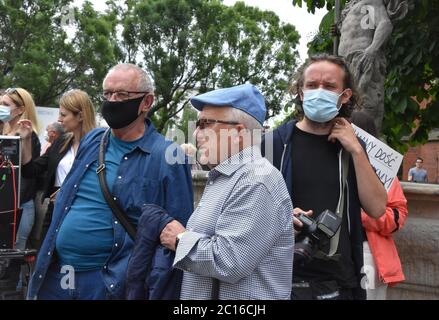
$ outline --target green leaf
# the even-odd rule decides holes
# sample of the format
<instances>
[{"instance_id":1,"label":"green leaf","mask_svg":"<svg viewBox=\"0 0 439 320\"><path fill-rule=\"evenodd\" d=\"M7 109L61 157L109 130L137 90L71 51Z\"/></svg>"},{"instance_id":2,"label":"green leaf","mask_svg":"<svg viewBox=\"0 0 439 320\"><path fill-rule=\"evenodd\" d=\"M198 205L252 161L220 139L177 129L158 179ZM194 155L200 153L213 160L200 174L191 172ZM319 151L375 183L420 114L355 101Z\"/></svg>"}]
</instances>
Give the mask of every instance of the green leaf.
<instances>
[{"instance_id":1,"label":"green leaf","mask_svg":"<svg viewBox=\"0 0 439 320\"><path fill-rule=\"evenodd\" d=\"M413 51L409 53L404 59L402 64L405 65L407 65L412 59L416 54L416 53L417 52Z\"/></svg>"},{"instance_id":2,"label":"green leaf","mask_svg":"<svg viewBox=\"0 0 439 320\"><path fill-rule=\"evenodd\" d=\"M399 113L404 113L407 107L407 99L406 97L402 97L396 105L395 104L394 112Z\"/></svg>"}]
</instances>

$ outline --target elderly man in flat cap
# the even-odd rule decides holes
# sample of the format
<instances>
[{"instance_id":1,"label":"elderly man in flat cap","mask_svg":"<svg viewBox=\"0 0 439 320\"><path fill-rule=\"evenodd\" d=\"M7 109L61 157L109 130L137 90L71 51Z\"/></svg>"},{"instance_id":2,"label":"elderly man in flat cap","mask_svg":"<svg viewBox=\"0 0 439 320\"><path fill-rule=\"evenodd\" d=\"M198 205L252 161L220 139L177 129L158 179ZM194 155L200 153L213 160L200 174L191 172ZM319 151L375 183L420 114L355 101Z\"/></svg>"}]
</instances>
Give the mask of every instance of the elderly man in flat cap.
<instances>
[{"instance_id":1,"label":"elderly man in flat cap","mask_svg":"<svg viewBox=\"0 0 439 320\"><path fill-rule=\"evenodd\" d=\"M200 111L195 133L200 155L200 162L207 165L211 169L203 196L185 228L177 221L170 222L161 234L161 243L176 253L174 267L184 270L181 292L181 299L223 300L230 299L289 299L291 290L294 237L292 223L292 203L282 176L261 154L259 146L263 123L265 119L266 110L263 96L255 86L248 84L213 91L191 98L192 105Z\"/></svg>"}]
</instances>

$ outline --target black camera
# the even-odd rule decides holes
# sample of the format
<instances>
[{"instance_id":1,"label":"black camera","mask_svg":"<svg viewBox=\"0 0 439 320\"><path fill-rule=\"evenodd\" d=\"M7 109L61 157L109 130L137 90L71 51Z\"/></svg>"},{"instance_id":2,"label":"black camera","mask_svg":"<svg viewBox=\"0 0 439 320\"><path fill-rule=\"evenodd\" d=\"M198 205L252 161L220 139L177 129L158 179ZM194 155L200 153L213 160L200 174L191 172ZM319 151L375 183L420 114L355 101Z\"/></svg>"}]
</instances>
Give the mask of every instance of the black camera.
<instances>
[{"instance_id":1,"label":"black camera","mask_svg":"<svg viewBox=\"0 0 439 320\"><path fill-rule=\"evenodd\" d=\"M329 240L335 235L341 224L342 220L341 218L329 210L325 210L315 220L307 216L303 213L300 213L296 218L302 222L303 226L299 235L296 241L294 253L294 265L303 265L309 262L313 257L317 251L322 249L329 244Z\"/></svg>"},{"instance_id":2,"label":"black camera","mask_svg":"<svg viewBox=\"0 0 439 320\"><path fill-rule=\"evenodd\" d=\"M0 136L0 163L6 160L10 160L14 165L18 165L19 163L20 137L18 136Z\"/></svg>"}]
</instances>

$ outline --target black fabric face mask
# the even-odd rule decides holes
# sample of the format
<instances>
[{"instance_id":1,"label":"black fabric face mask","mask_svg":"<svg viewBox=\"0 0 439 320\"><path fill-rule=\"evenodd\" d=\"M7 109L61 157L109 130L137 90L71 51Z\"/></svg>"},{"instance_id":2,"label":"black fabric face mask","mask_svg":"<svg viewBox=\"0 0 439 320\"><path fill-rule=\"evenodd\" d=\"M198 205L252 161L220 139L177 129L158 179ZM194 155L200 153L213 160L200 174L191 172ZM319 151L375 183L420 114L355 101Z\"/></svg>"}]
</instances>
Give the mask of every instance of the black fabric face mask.
<instances>
[{"instance_id":1,"label":"black fabric face mask","mask_svg":"<svg viewBox=\"0 0 439 320\"><path fill-rule=\"evenodd\" d=\"M125 127L129 125L137 119L139 115L139 107L141 103L145 96L137 98L123 101L104 101L101 108L101 112L103 117L108 124L110 128L115 129L120 129Z\"/></svg>"}]
</instances>

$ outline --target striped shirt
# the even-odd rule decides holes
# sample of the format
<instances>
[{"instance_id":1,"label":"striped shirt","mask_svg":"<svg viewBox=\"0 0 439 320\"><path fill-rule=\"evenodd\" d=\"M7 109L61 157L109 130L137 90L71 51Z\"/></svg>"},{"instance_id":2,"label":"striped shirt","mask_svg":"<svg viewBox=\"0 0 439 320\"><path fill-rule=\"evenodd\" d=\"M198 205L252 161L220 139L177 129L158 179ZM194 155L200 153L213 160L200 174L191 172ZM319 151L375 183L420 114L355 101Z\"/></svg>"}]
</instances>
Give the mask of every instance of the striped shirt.
<instances>
[{"instance_id":1,"label":"striped shirt","mask_svg":"<svg viewBox=\"0 0 439 320\"><path fill-rule=\"evenodd\" d=\"M261 156L260 149L254 146L247 148L215 167L209 174L207 184L198 206L188 221L187 231L181 239L177 248L174 266L185 271L181 291L181 299L209 300L215 297L221 300L232 299L289 299L292 287L292 277L294 238L292 219L293 207L283 178L280 172ZM219 279L217 294L212 295L213 279Z\"/></svg>"}]
</instances>

